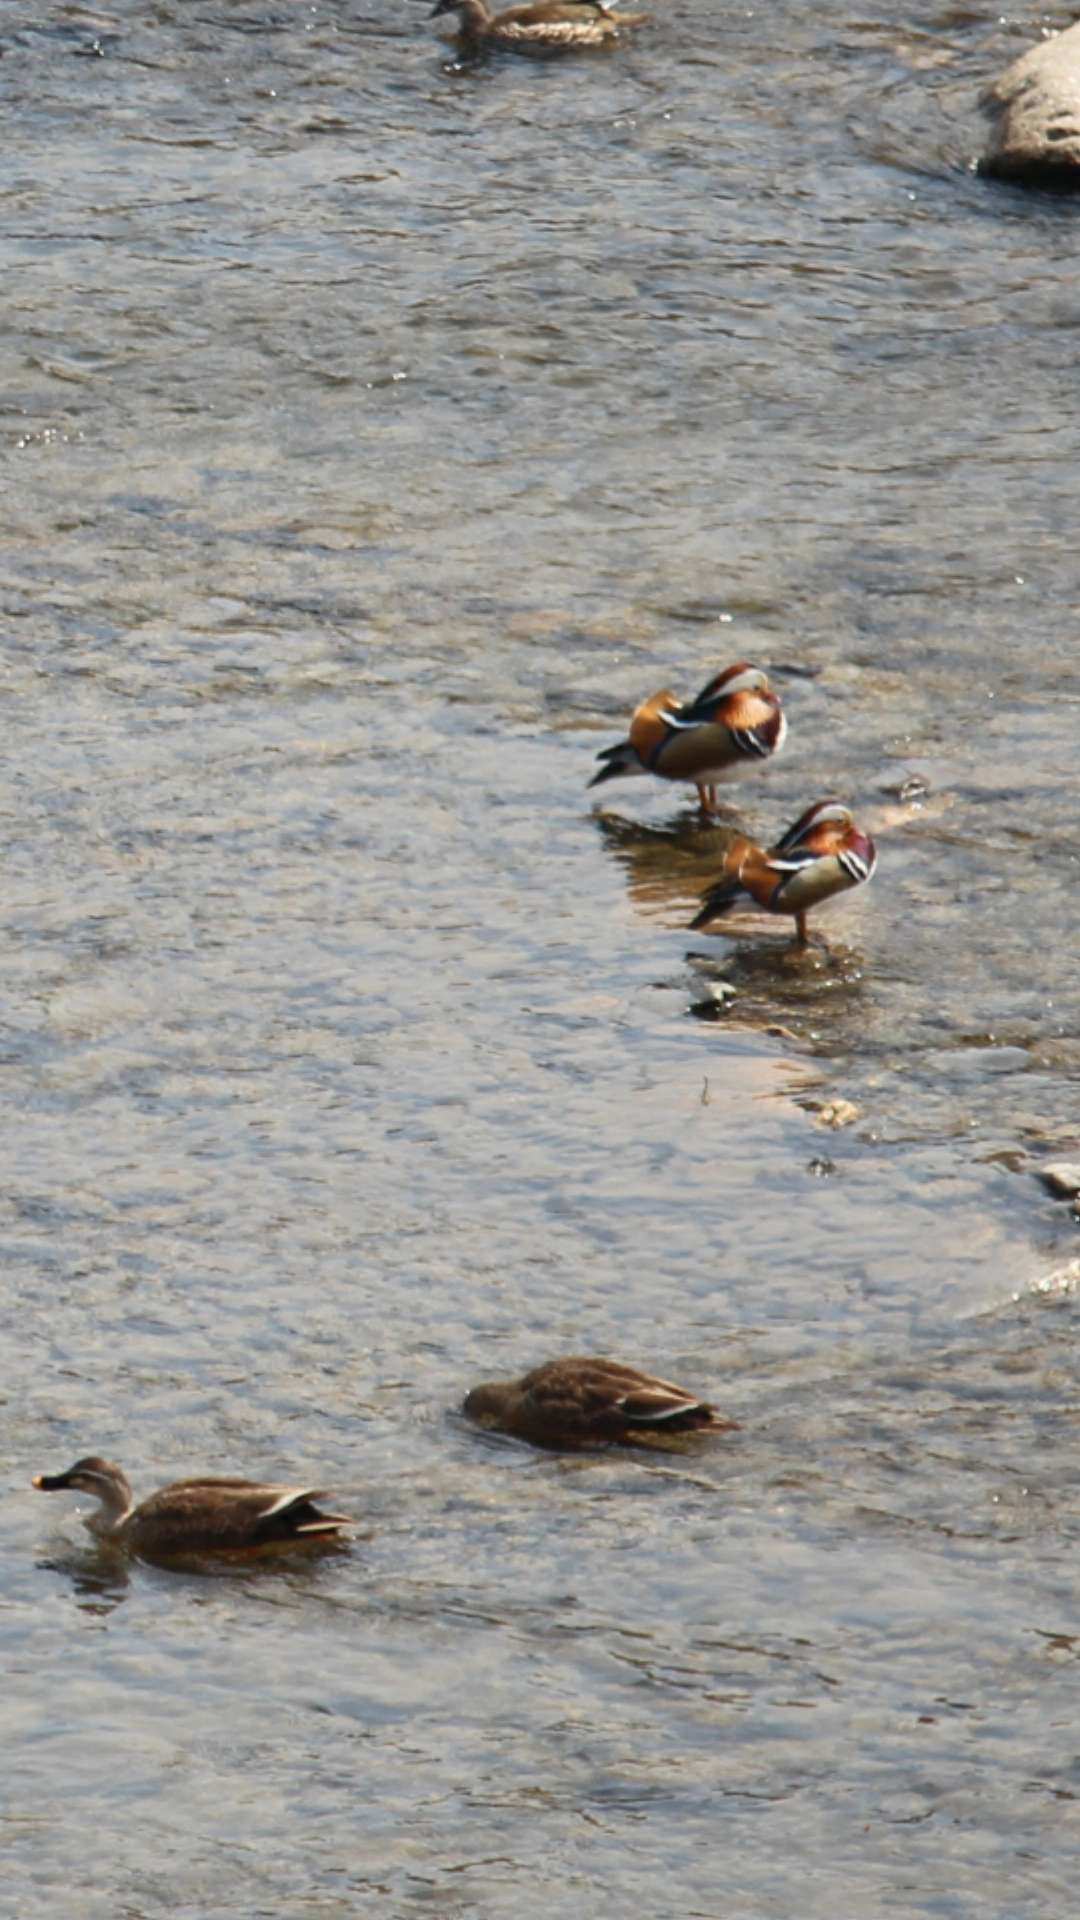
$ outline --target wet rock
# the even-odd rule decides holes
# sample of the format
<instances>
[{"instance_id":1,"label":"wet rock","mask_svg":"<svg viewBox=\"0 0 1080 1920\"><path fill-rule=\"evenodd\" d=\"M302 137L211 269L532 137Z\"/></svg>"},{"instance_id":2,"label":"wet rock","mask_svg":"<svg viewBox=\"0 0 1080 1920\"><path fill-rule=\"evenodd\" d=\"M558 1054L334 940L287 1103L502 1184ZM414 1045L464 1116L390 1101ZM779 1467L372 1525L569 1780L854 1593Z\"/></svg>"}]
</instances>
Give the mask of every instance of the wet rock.
<instances>
[{"instance_id":1,"label":"wet rock","mask_svg":"<svg viewBox=\"0 0 1080 1920\"><path fill-rule=\"evenodd\" d=\"M994 121L990 144L978 164L981 173L1027 185L1064 190L1080 190L1080 22L1040 44L1011 65L983 96L980 104Z\"/></svg>"},{"instance_id":2,"label":"wet rock","mask_svg":"<svg viewBox=\"0 0 1080 1920\"><path fill-rule=\"evenodd\" d=\"M1045 1276L1030 1282L1024 1292L1018 1291L1013 1294L1014 1301L1019 1301L1025 1294L1048 1302L1074 1296L1080 1288L1080 1259L1073 1259L1064 1266Z\"/></svg>"},{"instance_id":3,"label":"wet rock","mask_svg":"<svg viewBox=\"0 0 1080 1920\"><path fill-rule=\"evenodd\" d=\"M805 662L773 659L768 670L774 676L811 680L820 677L824 670L821 665Z\"/></svg>"},{"instance_id":4,"label":"wet rock","mask_svg":"<svg viewBox=\"0 0 1080 1920\"><path fill-rule=\"evenodd\" d=\"M738 990L732 981L724 979L719 979L706 984L705 992L716 1004L726 1005L736 998Z\"/></svg>"},{"instance_id":5,"label":"wet rock","mask_svg":"<svg viewBox=\"0 0 1080 1920\"><path fill-rule=\"evenodd\" d=\"M839 1098L828 1102L820 1109L817 1116L818 1124L831 1130L838 1131L851 1125L859 1117L860 1109L856 1104L846 1099Z\"/></svg>"},{"instance_id":6,"label":"wet rock","mask_svg":"<svg viewBox=\"0 0 1080 1920\"><path fill-rule=\"evenodd\" d=\"M690 1004L689 1011L692 1017L703 1020L716 1020L729 1009L737 994L737 989L731 982L724 980L704 983L703 997Z\"/></svg>"},{"instance_id":7,"label":"wet rock","mask_svg":"<svg viewBox=\"0 0 1080 1920\"><path fill-rule=\"evenodd\" d=\"M1039 1176L1049 1191L1059 1198L1070 1199L1080 1193L1080 1162L1059 1161L1047 1163L1038 1169Z\"/></svg>"}]
</instances>

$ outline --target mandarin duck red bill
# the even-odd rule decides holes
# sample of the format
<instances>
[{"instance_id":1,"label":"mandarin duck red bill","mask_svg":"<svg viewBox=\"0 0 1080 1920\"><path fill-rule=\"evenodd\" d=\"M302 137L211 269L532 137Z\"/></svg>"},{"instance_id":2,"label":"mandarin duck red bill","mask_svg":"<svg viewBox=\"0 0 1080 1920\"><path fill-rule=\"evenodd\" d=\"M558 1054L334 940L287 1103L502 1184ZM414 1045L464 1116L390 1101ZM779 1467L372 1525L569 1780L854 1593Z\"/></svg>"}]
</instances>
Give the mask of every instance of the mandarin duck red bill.
<instances>
[{"instance_id":1,"label":"mandarin duck red bill","mask_svg":"<svg viewBox=\"0 0 1080 1920\"><path fill-rule=\"evenodd\" d=\"M766 849L739 835L725 854L725 875L703 895L703 906L690 925L698 930L731 909L744 894L767 911L794 917L797 944L807 944L807 913L834 896L867 882L875 870L877 854L873 839L857 827L850 810L838 800L825 799L808 808L773 847Z\"/></svg>"},{"instance_id":2,"label":"mandarin duck red bill","mask_svg":"<svg viewBox=\"0 0 1080 1920\"><path fill-rule=\"evenodd\" d=\"M484 0L436 0L431 18L455 12L458 19L456 40L459 51L467 58L474 58L493 48L526 53L557 54L613 45L626 33L647 22L648 14L617 14L605 0L540 0L535 4L514 5L494 15Z\"/></svg>"},{"instance_id":3,"label":"mandarin duck red bill","mask_svg":"<svg viewBox=\"0 0 1080 1920\"><path fill-rule=\"evenodd\" d=\"M709 813L718 810L717 784L766 761L783 747L787 732L787 720L763 670L741 661L713 676L693 699L683 703L667 688L644 700L633 713L627 738L597 755L604 764L588 783L591 788L612 779L647 775L696 785L702 812Z\"/></svg>"},{"instance_id":4,"label":"mandarin duck red bill","mask_svg":"<svg viewBox=\"0 0 1080 1920\"><path fill-rule=\"evenodd\" d=\"M712 1405L672 1383L610 1359L570 1356L543 1363L517 1380L483 1383L469 1392L462 1409L470 1419L541 1446L572 1447L651 1443L698 1429L733 1430L739 1423L720 1415Z\"/></svg>"}]
</instances>

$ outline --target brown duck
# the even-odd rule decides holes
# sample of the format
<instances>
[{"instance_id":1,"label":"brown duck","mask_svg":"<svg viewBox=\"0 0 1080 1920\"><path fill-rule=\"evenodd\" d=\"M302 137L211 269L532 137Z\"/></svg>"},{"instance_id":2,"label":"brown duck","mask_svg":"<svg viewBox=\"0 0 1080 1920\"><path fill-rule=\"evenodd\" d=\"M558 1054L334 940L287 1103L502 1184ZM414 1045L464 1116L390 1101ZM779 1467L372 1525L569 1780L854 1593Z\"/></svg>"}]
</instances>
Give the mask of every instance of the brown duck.
<instances>
[{"instance_id":1,"label":"brown duck","mask_svg":"<svg viewBox=\"0 0 1080 1920\"><path fill-rule=\"evenodd\" d=\"M467 1395L462 1411L472 1419L537 1444L563 1446L648 1443L662 1437L699 1429L735 1429L739 1423L718 1414L710 1404L672 1383L611 1360L585 1357L565 1357L541 1364L518 1380L480 1384Z\"/></svg>"},{"instance_id":2,"label":"brown duck","mask_svg":"<svg viewBox=\"0 0 1080 1920\"><path fill-rule=\"evenodd\" d=\"M322 1512L315 1503L326 1496L317 1490L263 1484L240 1479L195 1478L169 1484L136 1506L126 1475L118 1465L95 1456L82 1458L62 1474L34 1476L33 1487L43 1491L75 1490L93 1495L100 1505L84 1517L84 1523L98 1538L154 1560L189 1554L252 1551L306 1544L337 1535L348 1517Z\"/></svg>"},{"instance_id":3,"label":"brown duck","mask_svg":"<svg viewBox=\"0 0 1080 1920\"><path fill-rule=\"evenodd\" d=\"M459 52L473 58L492 48L529 53L555 54L612 45L628 31L644 23L649 16L642 14L617 14L602 0L539 0L538 4L514 5L494 15L484 0L436 0L431 18L454 12L459 16L456 41Z\"/></svg>"}]
</instances>

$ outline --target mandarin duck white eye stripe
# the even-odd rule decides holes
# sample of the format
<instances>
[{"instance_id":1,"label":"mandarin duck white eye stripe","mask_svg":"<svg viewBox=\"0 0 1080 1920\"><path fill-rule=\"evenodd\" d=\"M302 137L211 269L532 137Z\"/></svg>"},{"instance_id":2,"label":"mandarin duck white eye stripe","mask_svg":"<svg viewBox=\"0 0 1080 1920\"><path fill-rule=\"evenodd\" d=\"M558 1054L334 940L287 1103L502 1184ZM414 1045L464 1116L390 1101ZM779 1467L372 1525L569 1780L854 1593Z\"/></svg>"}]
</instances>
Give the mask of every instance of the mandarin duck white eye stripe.
<instances>
[{"instance_id":1,"label":"mandarin duck white eye stripe","mask_svg":"<svg viewBox=\"0 0 1080 1920\"><path fill-rule=\"evenodd\" d=\"M801 844L811 837L816 828L826 823L847 827L852 821L850 810L839 800L829 798L814 803L788 828L772 850L774 853L787 851Z\"/></svg>"},{"instance_id":2,"label":"mandarin duck white eye stripe","mask_svg":"<svg viewBox=\"0 0 1080 1920\"><path fill-rule=\"evenodd\" d=\"M712 708L721 699L742 692L770 692L767 674L761 669L744 662L738 662L711 677L692 700L684 704L684 712L694 715Z\"/></svg>"}]
</instances>

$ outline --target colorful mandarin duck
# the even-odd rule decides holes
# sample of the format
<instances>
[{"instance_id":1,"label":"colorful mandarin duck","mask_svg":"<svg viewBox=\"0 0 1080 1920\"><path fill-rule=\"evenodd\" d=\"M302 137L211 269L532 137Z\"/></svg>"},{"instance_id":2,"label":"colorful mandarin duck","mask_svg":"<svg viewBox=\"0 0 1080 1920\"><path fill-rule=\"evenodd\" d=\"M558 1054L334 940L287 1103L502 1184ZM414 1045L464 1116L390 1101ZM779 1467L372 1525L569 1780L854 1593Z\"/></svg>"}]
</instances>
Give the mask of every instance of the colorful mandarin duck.
<instances>
[{"instance_id":1,"label":"colorful mandarin duck","mask_svg":"<svg viewBox=\"0 0 1080 1920\"><path fill-rule=\"evenodd\" d=\"M683 703L667 688L645 700L633 714L627 739L597 755L605 764L588 784L593 787L611 779L652 774L664 779L695 783L703 813L717 811L717 783L765 760L783 747L788 727L777 696L771 689L765 672L742 661L715 675L692 701Z\"/></svg>"},{"instance_id":2,"label":"colorful mandarin duck","mask_svg":"<svg viewBox=\"0 0 1080 1920\"><path fill-rule=\"evenodd\" d=\"M85 1524L98 1538L152 1560L174 1558L185 1554L253 1552L308 1545L336 1536L348 1522L347 1517L322 1511L315 1503L325 1496L314 1489L265 1484L238 1479L193 1478L168 1485L136 1506L126 1474L115 1464L95 1456L82 1458L60 1475L35 1475L32 1485L42 1491L74 1490L93 1495L100 1504L83 1518Z\"/></svg>"},{"instance_id":3,"label":"colorful mandarin duck","mask_svg":"<svg viewBox=\"0 0 1080 1920\"><path fill-rule=\"evenodd\" d=\"M471 1390L464 1403L464 1414L481 1423L540 1445L578 1447L618 1443L636 1444L695 1429L735 1429L738 1423L719 1415L711 1405L673 1384L613 1361L599 1358L567 1357L542 1364L515 1381L486 1383Z\"/></svg>"},{"instance_id":4,"label":"colorful mandarin duck","mask_svg":"<svg viewBox=\"0 0 1080 1920\"><path fill-rule=\"evenodd\" d=\"M876 864L876 849L871 838L856 827L850 810L839 801L827 799L815 803L800 816L773 848L767 850L739 835L725 856L725 876L704 894L702 909L690 924L697 930L728 910L743 892L768 911L795 916L797 944L807 944L807 911L833 896L870 880Z\"/></svg>"},{"instance_id":5,"label":"colorful mandarin duck","mask_svg":"<svg viewBox=\"0 0 1080 1920\"><path fill-rule=\"evenodd\" d=\"M515 5L493 15L485 0L436 0L431 18L456 11L458 18L456 41L460 53L467 58L475 58L491 48L530 53L554 54L611 45L625 33L647 21L647 14L618 14L603 0L539 0L538 4Z\"/></svg>"}]
</instances>

